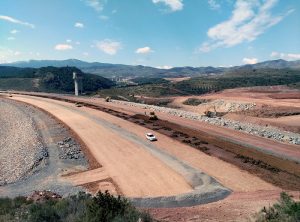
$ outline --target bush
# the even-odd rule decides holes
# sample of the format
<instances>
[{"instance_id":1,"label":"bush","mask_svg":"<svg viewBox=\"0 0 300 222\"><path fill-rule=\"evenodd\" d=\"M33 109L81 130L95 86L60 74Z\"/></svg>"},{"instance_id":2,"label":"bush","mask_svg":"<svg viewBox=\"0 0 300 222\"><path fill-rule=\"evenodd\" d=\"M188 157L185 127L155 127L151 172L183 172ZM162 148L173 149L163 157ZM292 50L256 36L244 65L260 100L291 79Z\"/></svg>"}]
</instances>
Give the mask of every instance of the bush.
<instances>
[{"instance_id":1,"label":"bush","mask_svg":"<svg viewBox=\"0 0 300 222\"><path fill-rule=\"evenodd\" d=\"M64 199L48 200L38 203L34 203L23 197L13 199L5 198L0 198L0 222L14 221L35 222L99 222L97 221L108 222L112 221L117 222L121 221L134 222L140 221L143 222L150 222L154 220L147 214L143 212L139 212L136 208L132 206L128 200L119 196L115 197L107 192L103 193L100 192L95 196L81 192L76 195L68 197Z\"/></svg>"},{"instance_id":2,"label":"bush","mask_svg":"<svg viewBox=\"0 0 300 222\"><path fill-rule=\"evenodd\" d=\"M185 105L198 106L198 105L210 102L210 100L205 99L189 98L182 103Z\"/></svg>"},{"instance_id":3,"label":"bush","mask_svg":"<svg viewBox=\"0 0 300 222\"><path fill-rule=\"evenodd\" d=\"M256 221L259 222L295 222L300 221L300 202L297 202L292 199L288 194L283 192L284 193L281 193L279 202L268 208L264 207L256 216Z\"/></svg>"},{"instance_id":4,"label":"bush","mask_svg":"<svg viewBox=\"0 0 300 222\"><path fill-rule=\"evenodd\" d=\"M151 115L149 118L149 120L158 120L158 117L155 115Z\"/></svg>"}]
</instances>

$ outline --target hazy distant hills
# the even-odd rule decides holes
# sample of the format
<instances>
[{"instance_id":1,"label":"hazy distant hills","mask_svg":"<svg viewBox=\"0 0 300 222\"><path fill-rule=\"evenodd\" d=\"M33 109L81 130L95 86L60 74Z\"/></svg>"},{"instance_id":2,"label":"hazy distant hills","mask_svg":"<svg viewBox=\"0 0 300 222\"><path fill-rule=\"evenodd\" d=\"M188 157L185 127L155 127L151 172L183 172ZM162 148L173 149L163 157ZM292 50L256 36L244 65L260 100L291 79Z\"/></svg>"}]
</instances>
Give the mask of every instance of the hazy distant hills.
<instances>
[{"instance_id":1,"label":"hazy distant hills","mask_svg":"<svg viewBox=\"0 0 300 222\"><path fill-rule=\"evenodd\" d=\"M116 76L121 77L125 77L129 76L134 77L178 77L189 76L194 77L203 75L208 74L220 74L229 71L242 69L266 69L264 68L281 69L287 68L294 69L300 69L300 60L294 61L286 61L281 59L268 61L263 62L252 65L246 65L231 67L210 67L212 66L204 67L176 67L169 69L161 69L152 67L137 65L139 66L117 64L113 64L96 62L87 62L75 59L69 59L67 60L35 60L23 61L6 64L1 64L1 66L11 66L23 68L38 68L50 66L57 67L64 67L68 66L72 67L76 67L82 70L83 72L95 74L110 78Z\"/></svg>"},{"instance_id":2,"label":"hazy distant hills","mask_svg":"<svg viewBox=\"0 0 300 222\"><path fill-rule=\"evenodd\" d=\"M283 69L287 68L294 69L300 69L300 60L292 61L288 61L281 59L277 60L272 60L259 63L251 65L245 65L240 67L249 67L253 69L269 68L276 69Z\"/></svg>"}]
</instances>

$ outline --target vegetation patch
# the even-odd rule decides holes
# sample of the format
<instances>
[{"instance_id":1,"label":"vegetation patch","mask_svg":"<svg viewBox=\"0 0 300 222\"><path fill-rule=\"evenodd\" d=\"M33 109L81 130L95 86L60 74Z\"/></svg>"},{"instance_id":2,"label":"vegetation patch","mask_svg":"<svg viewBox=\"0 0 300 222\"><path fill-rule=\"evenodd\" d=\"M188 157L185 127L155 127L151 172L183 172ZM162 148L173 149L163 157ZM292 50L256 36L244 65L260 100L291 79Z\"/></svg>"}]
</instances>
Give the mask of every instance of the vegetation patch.
<instances>
[{"instance_id":1,"label":"vegetation patch","mask_svg":"<svg viewBox=\"0 0 300 222\"><path fill-rule=\"evenodd\" d=\"M279 85L288 85L296 88L300 85L295 83L300 83L300 70L284 69L276 69L266 68L262 69L240 68L241 69L231 70L221 75L195 77L187 80L172 83L168 82L162 83L156 80L150 84L143 84L136 86L131 86L119 88L114 87L106 90L100 90L98 93L105 98L107 96L120 95L130 99L130 95L136 95L148 97L182 96L187 96L199 95L207 93L220 91L225 89L229 89L241 87L266 86ZM191 104L193 104L192 100ZM197 105L197 101L195 101Z\"/></svg>"},{"instance_id":2,"label":"vegetation patch","mask_svg":"<svg viewBox=\"0 0 300 222\"><path fill-rule=\"evenodd\" d=\"M260 222L295 222L300 221L300 203L299 201L297 202L293 200L291 196L290 196L286 193L282 192L280 196L280 200L275 204L272 206L268 207L264 207L260 212L255 215L256 218L255 221Z\"/></svg>"},{"instance_id":3,"label":"vegetation patch","mask_svg":"<svg viewBox=\"0 0 300 222\"><path fill-rule=\"evenodd\" d=\"M139 221L144 222L149 222L154 220L147 213L141 212L131 205L127 199L120 197L115 197L111 195L106 191L104 194L100 192L95 196L81 192L74 196L72 196L62 199L47 199L38 202L22 197L18 197L13 199L5 198L0 198L0 221L7 222L13 221L32 222L40 222L44 221L51 222L63 222L68 221L73 222L77 221L84 222L108 222L112 221L117 222L125 221L130 222L135 222Z\"/></svg>"},{"instance_id":4,"label":"vegetation patch","mask_svg":"<svg viewBox=\"0 0 300 222\"><path fill-rule=\"evenodd\" d=\"M236 158L242 159L241 160L245 163L249 163L253 165L256 165L262 168L266 169L275 173L278 173L280 170L279 169L268 164L263 162L264 161L258 160L256 160L252 158L248 157L238 154L237 153Z\"/></svg>"},{"instance_id":5,"label":"vegetation patch","mask_svg":"<svg viewBox=\"0 0 300 222\"><path fill-rule=\"evenodd\" d=\"M198 106L198 105L207 103L211 101L212 100L204 99L193 98L189 98L182 103L185 105Z\"/></svg>"},{"instance_id":6,"label":"vegetation patch","mask_svg":"<svg viewBox=\"0 0 300 222\"><path fill-rule=\"evenodd\" d=\"M101 89L106 89L111 87L115 85L112 81L103 77L91 74L84 73L80 70L74 67L63 67L59 68L55 67L45 67L37 69L30 68L21 68L0 66L0 90L12 90L33 91L56 92L66 93L74 92L74 87L73 72L76 72L79 77L82 77L82 84L84 92L94 92Z\"/></svg>"},{"instance_id":7,"label":"vegetation patch","mask_svg":"<svg viewBox=\"0 0 300 222\"><path fill-rule=\"evenodd\" d=\"M168 83L169 81L165 79L161 78L151 78L141 77L137 77L139 78L132 79L132 81L140 85L149 84L159 84Z\"/></svg>"}]
</instances>

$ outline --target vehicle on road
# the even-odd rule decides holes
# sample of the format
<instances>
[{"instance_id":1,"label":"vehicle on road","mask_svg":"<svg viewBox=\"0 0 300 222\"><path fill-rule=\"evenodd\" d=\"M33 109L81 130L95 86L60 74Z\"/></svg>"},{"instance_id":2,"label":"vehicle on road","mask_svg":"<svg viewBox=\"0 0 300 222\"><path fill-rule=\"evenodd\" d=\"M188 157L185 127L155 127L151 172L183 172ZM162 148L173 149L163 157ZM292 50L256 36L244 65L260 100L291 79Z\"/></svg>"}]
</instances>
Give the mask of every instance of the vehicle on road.
<instances>
[{"instance_id":1,"label":"vehicle on road","mask_svg":"<svg viewBox=\"0 0 300 222\"><path fill-rule=\"evenodd\" d=\"M146 133L146 138L151 141L157 141L157 138L152 134L154 133Z\"/></svg>"}]
</instances>

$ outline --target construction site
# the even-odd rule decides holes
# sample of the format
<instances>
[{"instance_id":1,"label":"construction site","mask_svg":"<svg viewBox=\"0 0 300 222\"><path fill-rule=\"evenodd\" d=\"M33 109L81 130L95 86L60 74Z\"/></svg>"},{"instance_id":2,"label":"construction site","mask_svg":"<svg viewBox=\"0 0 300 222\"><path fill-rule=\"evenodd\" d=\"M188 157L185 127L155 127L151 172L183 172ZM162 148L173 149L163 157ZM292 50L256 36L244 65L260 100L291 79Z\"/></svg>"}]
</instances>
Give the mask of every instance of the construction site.
<instances>
[{"instance_id":1,"label":"construction site","mask_svg":"<svg viewBox=\"0 0 300 222\"><path fill-rule=\"evenodd\" d=\"M107 190L112 194L125 196L136 206L147 210L159 220L174 221L193 221L201 211L201 217L208 220L222 218L225 214L227 220L250 218L259 209L274 202L282 190L294 195L299 195L300 179L300 159L298 122L299 115L271 118L252 117L247 113L258 113L257 107L268 105L270 110L274 100L279 110L289 107L290 112L300 107L299 99L294 97L300 95L294 91L287 91L284 98L270 89L251 100L256 105L242 110L232 109L220 118L219 113L222 107L208 104L204 107L183 105L186 98L180 97L173 101L183 107L175 109L99 98L42 93L2 92L0 97L2 126L1 143L7 145L2 147L10 147L18 141L19 146L14 146L14 156L9 152L1 152L1 166L0 191L2 196L28 195L35 190L51 190L65 196L83 190L93 193ZM249 98L249 93L256 94L253 89L242 89L236 94L237 89L199 98L213 101L217 99L236 101L235 95L245 104L242 92ZM253 129L267 127L271 132L275 131L280 136L267 136L267 128L264 134L247 132L246 124ZM158 140L152 143L144 135L151 132ZM292 124L282 119L292 118ZM18 136L11 136L11 131L18 132L13 134Z\"/></svg>"}]
</instances>

